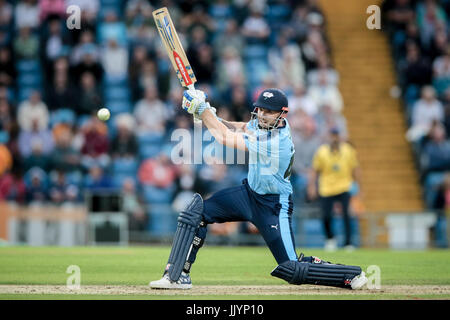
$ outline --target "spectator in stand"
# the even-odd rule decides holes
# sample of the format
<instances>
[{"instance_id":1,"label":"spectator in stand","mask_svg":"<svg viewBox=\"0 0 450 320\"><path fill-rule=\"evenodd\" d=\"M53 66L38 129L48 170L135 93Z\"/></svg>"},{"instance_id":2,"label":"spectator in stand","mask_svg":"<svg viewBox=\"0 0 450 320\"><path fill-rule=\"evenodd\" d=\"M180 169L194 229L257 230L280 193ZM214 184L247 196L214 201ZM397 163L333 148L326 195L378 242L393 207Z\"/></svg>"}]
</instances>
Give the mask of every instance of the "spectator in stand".
<instances>
[{"instance_id":1,"label":"spectator in stand","mask_svg":"<svg viewBox=\"0 0 450 320\"><path fill-rule=\"evenodd\" d=\"M396 0L394 1L390 1L390 5L388 0L386 2L389 7L385 6L384 10L386 10L386 20L389 27L394 32L398 30L405 30L407 26L414 18L415 14L410 0Z\"/></svg>"},{"instance_id":2,"label":"spectator in stand","mask_svg":"<svg viewBox=\"0 0 450 320\"><path fill-rule=\"evenodd\" d=\"M170 160L170 158L162 151L158 156L146 160L142 162L139 168L138 173L138 178L140 183L145 186L147 185L152 186L159 188L165 189L173 186L176 180L177 176L177 170Z\"/></svg>"},{"instance_id":3,"label":"spectator in stand","mask_svg":"<svg viewBox=\"0 0 450 320\"><path fill-rule=\"evenodd\" d=\"M76 83L80 83L79 82L82 76L86 72L90 72L94 76L97 83L101 82L103 75L103 69L101 65L98 61L98 50L96 45L87 43L80 48L81 52L80 54L81 58L80 62L74 66L71 72L74 79Z\"/></svg>"},{"instance_id":4,"label":"spectator in stand","mask_svg":"<svg viewBox=\"0 0 450 320\"><path fill-rule=\"evenodd\" d=\"M411 42L407 44L406 48L407 52L405 60L400 62L399 65L400 72L404 75L403 85L407 88L411 85L422 86L430 83L432 74L431 66L427 58L422 57L419 47L415 44Z\"/></svg>"},{"instance_id":5,"label":"spectator in stand","mask_svg":"<svg viewBox=\"0 0 450 320\"><path fill-rule=\"evenodd\" d=\"M295 8L290 21L288 25L291 31L292 29L293 37L298 44L303 43L306 39L308 34L309 28L307 21L308 7L303 5L300 5Z\"/></svg>"},{"instance_id":6,"label":"spectator in stand","mask_svg":"<svg viewBox=\"0 0 450 320\"><path fill-rule=\"evenodd\" d=\"M448 44L448 40L447 31L445 27L446 26L444 26L437 30L432 42L430 48L426 53L430 60L433 61L438 57L444 55L446 52Z\"/></svg>"},{"instance_id":7,"label":"spectator in stand","mask_svg":"<svg viewBox=\"0 0 450 320\"><path fill-rule=\"evenodd\" d=\"M242 26L241 32L246 39L247 43L266 43L270 34L270 28L265 20L263 15L264 9L264 4L260 2L251 2L250 7L250 14L245 20Z\"/></svg>"},{"instance_id":8,"label":"spectator in stand","mask_svg":"<svg viewBox=\"0 0 450 320\"><path fill-rule=\"evenodd\" d=\"M158 73L158 69L155 61L151 59L147 59L142 66L142 68L139 72L138 84L139 84L138 91L136 92L138 97L141 98L145 95L145 89L148 87L153 87L158 88L159 83L158 78L159 74Z\"/></svg>"},{"instance_id":9,"label":"spectator in stand","mask_svg":"<svg viewBox=\"0 0 450 320\"><path fill-rule=\"evenodd\" d=\"M119 115L115 118L117 129L117 133L112 140L110 153L112 158L132 158L136 157L138 150L138 143L133 131L135 127L135 121L132 115L124 113Z\"/></svg>"},{"instance_id":10,"label":"spectator in stand","mask_svg":"<svg viewBox=\"0 0 450 320\"><path fill-rule=\"evenodd\" d=\"M340 134L341 141L347 141L348 137L347 126L345 117L340 113L336 112L330 105L326 104L322 105L316 117L316 121L318 130L318 134L322 142L328 141L329 133L332 128L337 128Z\"/></svg>"},{"instance_id":11,"label":"spectator in stand","mask_svg":"<svg viewBox=\"0 0 450 320\"><path fill-rule=\"evenodd\" d=\"M53 61L64 53L65 47L68 43L68 39L63 35L62 26L62 21L58 18L52 18L48 23L48 28L49 32L48 33L43 40L43 44L44 58L47 63L53 63Z\"/></svg>"},{"instance_id":12,"label":"spectator in stand","mask_svg":"<svg viewBox=\"0 0 450 320\"><path fill-rule=\"evenodd\" d=\"M7 99L0 99L0 131L5 131L10 132L13 125L14 125L15 121L15 116L13 113L14 108L11 108L10 104Z\"/></svg>"},{"instance_id":13,"label":"spectator in stand","mask_svg":"<svg viewBox=\"0 0 450 320\"><path fill-rule=\"evenodd\" d=\"M37 28L40 22L39 19L39 9L36 0L22 0L15 6L15 20L16 28L20 29L25 28Z\"/></svg>"},{"instance_id":14,"label":"spectator in stand","mask_svg":"<svg viewBox=\"0 0 450 320\"><path fill-rule=\"evenodd\" d=\"M43 22L47 20L47 18L59 17L57 18L62 19L66 16L66 5L64 0L41 0L39 1L40 21Z\"/></svg>"},{"instance_id":15,"label":"spectator in stand","mask_svg":"<svg viewBox=\"0 0 450 320\"><path fill-rule=\"evenodd\" d=\"M49 192L49 197L51 202L56 205L63 205L67 203L67 202L71 203L76 202L80 200L80 191L78 187L74 184L68 182L64 171L58 169L54 174L56 175L53 182L50 187Z\"/></svg>"},{"instance_id":16,"label":"spectator in stand","mask_svg":"<svg viewBox=\"0 0 450 320\"><path fill-rule=\"evenodd\" d=\"M329 82L328 77L327 71L323 70L318 72L318 81L317 85L313 85L309 87L308 94L315 103L320 107L326 104L332 108L334 112L339 113L342 111L343 105L343 100L341 95L337 87Z\"/></svg>"},{"instance_id":17,"label":"spectator in stand","mask_svg":"<svg viewBox=\"0 0 450 320\"><path fill-rule=\"evenodd\" d=\"M82 157L81 162L84 168L89 169L93 166L99 166L103 168L107 167L110 161L110 158L108 154L109 146L109 142L107 134L108 130L107 126L100 120L96 116L92 116L86 123L82 128L82 132L84 137L84 142L81 149Z\"/></svg>"},{"instance_id":18,"label":"spectator in stand","mask_svg":"<svg viewBox=\"0 0 450 320\"><path fill-rule=\"evenodd\" d=\"M114 38L107 39L106 47L103 52L101 61L102 61L103 68L106 74L110 77L118 78L122 79L126 77L127 72L128 68L128 51L124 47L120 46Z\"/></svg>"},{"instance_id":19,"label":"spectator in stand","mask_svg":"<svg viewBox=\"0 0 450 320\"><path fill-rule=\"evenodd\" d=\"M313 156L318 148L322 143L322 142L319 136L316 132L316 125L313 118L306 114L301 108L298 108L293 110L291 117L290 125L292 129L292 139L296 151L294 164L292 168L294 172L293 185L296 190L296 198L301 202L305 200L306 192L308 183L308 179L312 165Z\"/></svg>"},{"instance_id":20,"label":"spectator in stand","mask_svg":"<svg viewBox=\"0 0 450 320\"><path fill-rule=\"evenodd\" d=\"M78 97L73 89L73 86L69 83L68 74L66 73L56 73L53 82L53 86L48 87L45 100L47 104L50 111L54 111L63 108L67 108L73 110L76 108Z\"/></svg>"},{"instance_id":21,"label":"spectator in stand","mask_svg":"<svg viewBox=\"0 0 450 320\"><path fill-rule=\"evenodd\" d=\"M288 97L289 105L290 109L294 111L300 109L308 115L313 117L317 115L318 111L318 106L315 100L314 100L308 95L304 85L301 83L297 83L293 88L293 94ZM289 115L288 116L290 119Z\"/></svg>"},{"instance_id":22,"label":"spectator in stand","mask_svg":"<svg viewBox=\"0 0 450 320\"><path fill-rule=\"evenodd\" d=\"M17 73L14 62L12 58L10 49L7 47L1 47L0 50L0 86L14 87Z\"/></svg>"},{"instance_id":23,"label":"spectator in stand","mask_svg":"<svg viewBox=\"0 0 450 320\"><path fill-rule=\"evenodd\" d=\"M136 120L137 124L137 133L140 134L154 133L158 133L162 134L164 132L167 112L166 112L164 103L159 99L157 90L154 86L150 86L146 88L144 98L137 102L134 109L134 116ZM147 115L153 115L150 117Z\"/></svg>"},{"instance_id":24,"label":"spectator in stand","mask_svg":"<svg viewBox=\"0 0 450 320\"><path fill-rule=\"evenodd\" d=\"M52 134L50 130L46 128L39 128L39 119L32 119L32 125L31 130L22 130L19 134L19 151L22 157L26 158L31 155L34 144L40 144L42 153L46 155L50 153L53 149L54 145Z\"/></svg>"},{"instance_id":25,"label":"spectator in stand","mask_svg":"<svg viewBox=\"0 0 450 320\"><path fill-rule=\"evenodd\" d=\"M74 5L78 6L81 10L81 18L82 22L81 22L83 26L87 26L89 27L95 24L99 12L100 6L100 1L98 0L66 0L66 6L68 7L72 5Z\"/></svg>"},{"instance_id":26,"label":"spectator in stand","mask_svg":"<svg viewBox=\"0 0 450 320\"><path fill-rule=\"evenodd\" d=\"M13 163L13 159L11 154L7 147L3 144L0 144L0 178L7 170L11 169Z\"/></svg>"},{"instance_id":27,"label":"spectator in stand","mask_svg":"<svg viewBox=\"0 0 450 320\"><path fill-rule=\"evenodd\" d=\"M421 158L421 168L424 174L424 176L428 173L434 171L441 171L450 170L450 140L446 140L446 133L444 127L440 124L434 126L430 133L430 140L424 146Z\"/></svg>"},{"instance_id":28,"label":"spectator in stand","mask_svg":"<svg viewBox=\"0 0 450 320\"><path fill-rule=\"evenodd\" d=\"M131 179L126 179L123 184L122 191L122 210L128 215L129 231L145 231L147 226L148 221L148 217L146 214L144 206L141 200L138 196L136 191L135 182Z\"/></svg>"},{"instance_id":29,"label":"spectator in stand","mask_svg":"<svg viewBox=\"0 0 450 320\"><path fill-rule=\"evenodd\" d=\"M435 200L433 204L433 208L437 210L438 210L439 214L443 214L443 215L448 217L450 214L450 172L447 172L444 177L442 184L439 186Z\"/></svg>"},{"instance_id":30,"label":"spectator in stand","mask_svg":"<svg viewBox=\"0 0 450 320\"><path fill-rule=\"evenodd\" d=\"M318 12L313 11L309 13L308 14L306 18L308 23L308 32L319 31L317 32L323 33L324 19L323 14Z\"/></svg>"},{"instance_id":31,"label":"spectator in stand","mask_svg":"<svg viewBox=\"0 0 450 320\"><path fill-rule=\"evenodd\" d=\"M307 74L307 85L317 85L319 82L320 73L325 73L329 84L332 85L337 86L339 82L339 76L337 72L330 64L329 57L325 52L319 55L317 60L318 64L316 69L310 70Z\"/></svg>"},{"instance_id":32,"label":"spectator in stand","mask_svg":"<svg viewBox=\"0 0 450 320\"><path fill-rule=\"evenodd\" d=\"M445 91L443 100L444 104L444 119L443 123L445 127L446 132L450 133L450 88L449 88Z\"/></svg>"},{"instance_id":33,"label":"spectator in stand","mask_svg":"<svg viewBox=\"0 0 450 320\"><path fill-rule=\"evenodd\" d=\"M318 66L318 57L324 54L327 54L327 49L325 41L323 35L318 31L313 31L308 33L306 41L301 45L302 55L305 64L305 68L307 72L312 69L316 69Z\"/></svg>"},{"instance_id":34,"label":"spectator in stand","mask_svg":"<svg viewBox=\"0 0 450 320\"><path fill-rule=\"evenodd\" d=\"M81 84L80 92L78 96L78 104L76 110L75 110L78 115L89 115L96 111L102 104L102 99L99 91L97 87L97 83L95 78L92 73L88 72L82 73L80 85Z\"/></svg>"},{"instance_id":35,"label":"spectator in stand","mask_svg":"<svg viewBox=\"0 0 450 320\"><path fill-rule=\"evenodd\" d=\"M224 49L224 43L228 47L234 48L235 52L243 52L244 46L245 45L243 37L239 34L238 24L236 20L231 18L227 21L226 26L224 32L219 34L214 38L213 43L214 53L216 56L220 56Z\"/></svg>"},{"instance_id":36,"label":"spectator in stand","mask_svg":"<svg viewBox=\"0 0 450 320\"><path fill-rule=\"evenodd\" d=\"M100 190L111 189L114 187L112 182L108 175L106 175L102 167L97 165L94 165L90 167L84 187L86 189L92 191Z\"/></svg>"},{"instance_id":37,"label":"spectator in stand","mask_svg":"<svg viewBox=\"0 0 450 320\"><path fill-rule=\"evenodd\" d=\"M30 177L30 184L26 186L26 202L29 204L41 204L45 202L48 197L48 191L45 184L46 173L40 168L34 168L30 169L29 173Z\"/></svg>"},{"instance_id":38,"label":"spectator in stand","mask_svg":"<svg viewBox=\"0 0 450 320\"><path fill-rule=\"evenodd\" d=\"M198 55L195 61L195 66L192 62L192 67L195 71L195 75L197 79L197 84L209 84L213 82L215 78L215 57L213 56L213 52L212 47L206 44L204 44L199 47L197 51Z\"/></svg>"},{"instance_id":39,"label":"spectator in stand","mask_svg":"<svg viewBox=\"0 0 450 320\"><path fill-rule=\"evenodd\" d=\"M128 43L127 34L127 30L124 22L119 20L117 13L113 10L105 9L105 12L103 22L97 25L97 31L98 41L101 45L106 44L109 39L115 39L120 46L126 46Z\"/></svg>"},{"instance_id":40,"label":"spectator in stand","mask_svg":"<svg viewBox=\"0 0 450 320\"><path fill-rule=\"evenodd\" d=\"M237 122L246 122L250 121L250 113L253 109L249 100L247 93L243 86L237 86L232 89L231 96L230 111Z\"/></svg>"},{"instance_id":41,"label":"spectator in stand","mask_svg":"<svg viewBox=\"0 0 450 320\"><path fill-rule=\"evenodd\" d=\"M37 120L37 129L40 131L44 130L48 127L49 119L49 115L47 106L41 99L41 95L39 91L33 91L30 95L29 99L24 101L20 104L18 108L17 119L21 130L28 131L32 131L34 125L36 125L32 123Z\"/></svg>"},{"instance_id":42,"label":"spectator in stand","mask_svg":"<svg viewBox=\"0 0 450 320\"><path fill-rule=\"evenodd\" d=\"M50 160L49 155L43 153L43 145L41 141L36 141L31 144L31 154L23 159L23 163L22 164L25 171L27 171L32 168L36 167L40 168L46 172L50 169Z\"/></svg>"},{"instance_id":43,"label":"spectator in stand","mask_svg":"<svg viewBox=\"0 0 450 320\"><path fill-rule=\"evenodd\" d=\"M305 67L301 59L301 52L299 46L294 43L292 44L288 44L282 47L281 52L281 59L277 65L272 66L272 70L278 70L278 72L275 72L276 79L280 79L279 87L290 89L297 84L304 82L305 76Z\"/></svg>"},{"instance_id":44,"label":"spectator in stand","mask_svg":"<svg viewBox=\"0 0 450 320\"><path fill-rule=\"evenodd\" d=\"M222 92L229 90L231 86L231 81L233 77L240 76L245 78L245 70L243 62L240 56L238 51L234 48L230 46L226 46L223 50L221 54L221 58L218 63L217 82L217 88Z\"/></svg>"},{"instance_id":45,"label":"spectator in stand","mask_svg":"<svg viewBox=\"0 0 450 320\"><path fill-rule=\"evenodd\" d=\"M125 20L127 27L128 40L132 46L139 45L143 45L148 49L153 51L155 47L160 46L160 40L152 15L152 10L156 9L146 0L130 0L132 1L127 1L125 11ZM171 17L176 21L178 11L176 6L171 6ZM178 26L177 22L174 23Z\"/></svg>"},{"instance_id":46,"label":"spectator in stand","mask_svg":"<svg viewBox=\"0 0 450 320\"><path fill-rule=\"evenodd\" d=\"M417 23L420 31L422 43L423 47L426 49L430 48L433 38L437 30L441 25L445 25L447 18L445 12L439 5L435 0L426 0L423 2L419 2L416 9Z\"/></svg>"},{"instance_id":47,"label":"spectator in stand","mask_svg":"<svg viewBox=\"0 0 450 320\"><path fill-rule=\"evenodd\" d=\"M49 70L47 72L48 74L46 75L49 80L50 78L49 82L56 78L57 75L64 75L67 77L71 77L68 79L72 79L72 75L71 71L69 74L69 61L67 57L65 56L60 56L54 61L52 65L49 66Z\"/></svg>"},{"instance_id":48,"label":"spectator in stand","mask_svg":"<svg viewBox=\"0 0 450 320\"><path fill-rule=\"evenodd\" d=\"M23 178L23 173L22 169L18 163L14 161L11 167L11 170L5 174L0 178L0 200L13 201L20 204L24 203L25 199L26 191L26 187Z\"/></svg>"},{"instance_id":49,"label":"spectator in stand","mask_svg":"<svg viewBox=\"0 0 450 320\"><path fill-rule=\"evenodd\" d=\"M95 42L93 31L87 29L83 30L80 36L79 42L75 45L71 51L71 55L70 59L72 64L76 66L81 62L84 54L88 52L92 55L94 60L98 62L100 54L98 46Z\"/></svg>"},{"instance_id":50,"label":"spectator in stand","mask_svg":"<svg viewBox=\"0 0 450 320\"><path fill-rule=\"evenodd\" d=\"M81 168L80 165L81 159L80 154L77 150L73 148L72 143L72 133L69 127L65 126L64 125L58 133L57 137L55 137L55 147L49 157L50 159L50 168L59 170L66 173L77 171Z\"/></svg>"},{"instance_id":51,"label":"spectator in stand","mask_svg":"<svg viewBox=\"0 0 450 320\"><path fill-rule=\"evenodd\" d=\"M231 175L229 174L227 165L225 165L221 159L214 157L210 157L205 159L205 163L198 172L196 183L194 189L201 194L205 198L209 195L214 193L220 189L226 187L230 187L233 183Z\"/></svg>"},{"instance_id":52,"label":"spectator in stand","mask_svg":"<svg viewBox=\"0 0 450 320\"><path fill-rule=\"evenodd\" d=\"M13 11L13 6L6 0L0 0L0 29L6 30L10 27L12 23Z\"/></svg>"},{"instance_id":53,"label":"spectator in stand","mask_svg":"<svg viewBox=\"0 0 450 320\"><path fill-rule=\"evenodd\" d=\"M436 92L434 88L430 86L425 86L422 90L422 97L414 104L412 112L411 126L407 133L407 137L409 141L417 141L429 132L433 121L443 122L444 118L444 110L442 104L436 97Z\"/></svg>"},{"instance_id":54,"label":"spectator in stand","mask_svg":"<svg viewBox=\"0 0 450 320\"><path fill-rule=\"evenodd\" d=\"M131 60L129 64L128 75L130 85L132 93L133 102L136 102L142 95L140 84L140 78L145 64L147 59L147 51L146 47L141 45L142 46L136 46L132 51L132 56ZM152 85L156 86L156 81L153 81ZM153 63L152 68L155 68Z\"/></svg>"},{"instance_id":55,"label":"spectator in stand","mask_svg":"<svg viewBox=\"0 0 450 320\"><path fill-rule=\"evenodd\" d=\"M447 46L445 54L435 59L433 63L433 84L437 92L438 96L443 95L444 91L450 88L450 44Z\"/></svg>"},{"instance_id":56,"label":"spectator in stand","mask_svg":"<svg viewBox=\"0 0 450 320\"><path fill-rule=\"evenodd\" d=\"M32 33L30 27L21 27L19 30L19 36L15 38L13 43L14 53L17 59L37 59L39 52L39 40L37 36Z\"/></svg>"}]
</instances>

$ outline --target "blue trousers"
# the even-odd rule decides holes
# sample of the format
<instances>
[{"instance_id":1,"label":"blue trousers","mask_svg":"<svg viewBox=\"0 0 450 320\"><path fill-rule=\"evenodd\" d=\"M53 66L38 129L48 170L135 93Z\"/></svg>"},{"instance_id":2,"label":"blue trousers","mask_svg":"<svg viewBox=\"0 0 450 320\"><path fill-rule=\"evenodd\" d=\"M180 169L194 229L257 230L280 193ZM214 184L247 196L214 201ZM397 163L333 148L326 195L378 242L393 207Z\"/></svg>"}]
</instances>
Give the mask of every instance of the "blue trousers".
<instances>
[{"instance_id":1,"label":"blue trousers","mask_svg":"<svg viewBox=\"0 0 450 320\"><path fill-rule=\"evenodd\" d=\"M279 264L289 260L297 260L295 248L294 238L292 230L292 220L293 206L292 195L285 195L273 194L261 195L253 191L248 184L247 179L244 179L242 185L221 190L215 193L209 198L204 201L203 222L206 224L242 221L249 221L255 225L264 239L277 262ZM199 228L196 235L204 240L206 236L206 225ZM195 259L198 248L193 248L192 252L188 259L189 262L193 263Z\"/></svg>"}]
</instances>

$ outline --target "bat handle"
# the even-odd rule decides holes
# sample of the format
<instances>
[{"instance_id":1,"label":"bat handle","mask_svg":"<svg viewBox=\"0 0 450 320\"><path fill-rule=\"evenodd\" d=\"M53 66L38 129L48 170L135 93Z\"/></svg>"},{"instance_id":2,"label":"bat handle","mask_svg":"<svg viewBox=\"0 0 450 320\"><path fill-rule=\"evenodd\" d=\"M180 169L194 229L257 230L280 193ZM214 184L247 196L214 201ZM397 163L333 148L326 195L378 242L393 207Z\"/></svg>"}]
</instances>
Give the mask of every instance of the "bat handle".
<instances>
[{"instance_id":1,"label":"bat handle","mask_svg":"<svg viewBox=\"0 0 450 320\"><path fill-rule=\"evenodd\" d=\"M202 120L198 118L194 115L193 116L194 122L195 124L199 124L202 123ZM194 84L190 84L192 85L188 85L188 89L191 90L195 90Z\"/></svg>"}]
</instances>

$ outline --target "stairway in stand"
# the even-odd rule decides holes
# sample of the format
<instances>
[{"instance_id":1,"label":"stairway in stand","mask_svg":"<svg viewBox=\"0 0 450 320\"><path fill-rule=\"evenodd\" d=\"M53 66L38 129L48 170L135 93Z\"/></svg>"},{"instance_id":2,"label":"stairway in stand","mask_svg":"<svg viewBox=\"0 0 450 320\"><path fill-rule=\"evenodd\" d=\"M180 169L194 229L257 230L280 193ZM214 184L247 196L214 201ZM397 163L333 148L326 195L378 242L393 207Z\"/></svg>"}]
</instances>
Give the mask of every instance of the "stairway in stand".
<instances>
[{"instance_id":1,"label":"stairway in stand","mask_svg":"<svg viewBox=\"0 0 450 320\"><path fill-rule=\"evenodd\" d=\"M369 30L365 24L369 16L366 12L367 7L374 4L381 4L381 0L319 0L327 22L327 33L331 46L333 64L341 76L339 87L344 99L343 113L347 120L350 139L357 149L363 175L362 184L364 195L363 201L367 212L404 212L422 210L424 206L418 172L415 167L411 146L405 138L407 127L401 101L390 96L390 89L396 84L395 71L387 37L381 30Z\"/></svg>"}]
</instances>

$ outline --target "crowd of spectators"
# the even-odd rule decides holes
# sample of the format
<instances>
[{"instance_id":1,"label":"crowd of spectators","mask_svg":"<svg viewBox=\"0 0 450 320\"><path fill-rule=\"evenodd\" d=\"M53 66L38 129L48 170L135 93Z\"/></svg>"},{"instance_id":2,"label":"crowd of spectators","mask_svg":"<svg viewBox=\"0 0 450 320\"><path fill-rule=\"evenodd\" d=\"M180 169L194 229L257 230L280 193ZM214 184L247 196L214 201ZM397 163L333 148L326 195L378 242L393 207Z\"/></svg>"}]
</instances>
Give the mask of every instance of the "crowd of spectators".
<instances>
[{"instance_id":1,"label":"crowd of spectators","mask_svg":"<svg viewBox=\"0 0 450 320\"><path fill-rule=\"evenodd\" d=\"M411 142L417 158L417 162L424 186L426 205L431 208L450 210L450 198L448 192L443 196L438 190L448 188L448 177L450 170L450 52L449 30L450 0L385 0L382 8L385 26L390 40L400 85L409 127L406 137Z\"/></svg>"},{"instance_id":2,"label":"crowd of spectators","mask_svg":"<svg viewBox=\"0 0 450 320\"><path fill-rule=\"evenodd\" d=\"M205 196L219 189L241 183L246 174L245 165L225 165L216 159L200 165L174 164L171 158L171 134L176 129L193 130L193 121L180 107L183 90L175 76L152 19L152 10L164 6L168 7L197 79L197 87L205 91L219 115L232 121L249 121L252 102L264 88L279 87L288 94L290 110L288 117L296 150L292 179L298 204L302 202L313 155L318 146L326 140L330 128L338 128L343 136L347 135L346 121L341 113L345 105L338 89L339 75L333 67L331 52L326 36L326 20L316 0L220 0L216 1L78 0L0 0L0 198L25 203L50 201L57 204L83 201L84 191L100 188L122 190L126 210L133 216L133 229L159 231L158 215L171 210L177 212L196 191ZM77 4L81 9L81 29L68 29L66 7ZM449 56L435 46L434 38L427 40L437 58L436 67L448 64ZM108 122L99 121L94 114L103 106L111 109L112 117ZM428 37L434 35L425 19L424 31Z\"/></svg>"}]
</instances>

